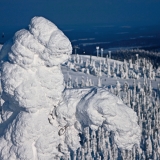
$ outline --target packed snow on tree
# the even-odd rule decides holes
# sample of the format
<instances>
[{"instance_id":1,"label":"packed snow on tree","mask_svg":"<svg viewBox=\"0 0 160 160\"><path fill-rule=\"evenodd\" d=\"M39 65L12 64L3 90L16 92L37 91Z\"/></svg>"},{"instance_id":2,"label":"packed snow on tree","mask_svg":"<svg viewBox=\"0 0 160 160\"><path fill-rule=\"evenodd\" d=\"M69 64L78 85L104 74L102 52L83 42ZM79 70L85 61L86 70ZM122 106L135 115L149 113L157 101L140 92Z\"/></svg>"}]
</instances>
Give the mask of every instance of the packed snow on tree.
<instances>
[{"instance_id":1,"label":"packed snow on tree","mask_svg":"<svg viewBox=\"0 0 160 160\"><path fill-rule=\"evenodd\" d=\"M79 136L87 126L93 131L97 131L102 125L105 131L113 131L115 135L115 142L120 149L132 150L133 145L140 145L141 131L139 126L137 123L137 117L135 112L123 103L121 99L106 90L107 89L95 87L79 89L65 89L63 75L61 71L61 64L68 60L72 51L72 47L68 38L50 21L42 17L35 17L31 21L28 30L23 29L15 33L14 38L3 46L1 52L4 55L0 58L3 62L1 67L2 71L1 79L2 87L2 98L1 102L2 106L2 111L0 119L1 123L0 124L0 160L42 160L59 159L64 155L77 151L81 145Z\"/></svg>"}]
</instances>

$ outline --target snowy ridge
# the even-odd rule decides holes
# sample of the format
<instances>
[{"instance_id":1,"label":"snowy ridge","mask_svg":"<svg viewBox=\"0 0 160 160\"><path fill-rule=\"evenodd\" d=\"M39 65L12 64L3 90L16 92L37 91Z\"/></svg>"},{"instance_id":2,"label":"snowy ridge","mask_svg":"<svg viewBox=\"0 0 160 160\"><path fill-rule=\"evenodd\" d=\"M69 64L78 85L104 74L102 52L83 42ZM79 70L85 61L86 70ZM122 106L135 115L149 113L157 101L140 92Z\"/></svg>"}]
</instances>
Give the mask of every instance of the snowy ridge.
<instances>
[{"instance_id":1,"label":"snowy ridge","mask_svg":"<svg viewBox=\"0 0 160 160\"><path fill-rule=\"evenodd\" d=\"M99 126L103 125L106 130L113 130L115 133L115 140L119 148L127 149L131 149L134 144L139 144L141 130L137 123L137 118L136 114L132 109L127 107L119 98L113 95L103 88L79 89L65 89L63 75L61 71L60 64L67 61L72 51L72 47L70 42L68 39L54 24L42 17L33 17L29 26L29 31L23 29L17 32L13 38L14 39L2 47L1 51L4 56L8 56L8 60L2 64L2 87L3 91L2 96L3 100L1 116L0 132L1 136L0 141L0 160L27 160L58 159L64 154L69 154L70 150L75 151L80 147L79 138L78 134L82 132L87 125L93 130L97 130Z\"/></svg>"}]
</instances>

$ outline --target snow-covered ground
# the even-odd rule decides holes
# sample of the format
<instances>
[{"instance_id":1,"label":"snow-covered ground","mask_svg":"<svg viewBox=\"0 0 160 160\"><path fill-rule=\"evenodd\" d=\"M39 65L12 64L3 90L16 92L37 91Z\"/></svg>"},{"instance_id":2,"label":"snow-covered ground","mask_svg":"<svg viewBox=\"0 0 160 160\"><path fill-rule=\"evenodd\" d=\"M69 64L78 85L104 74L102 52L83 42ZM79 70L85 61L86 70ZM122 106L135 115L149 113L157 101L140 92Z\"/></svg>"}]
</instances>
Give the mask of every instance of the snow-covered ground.
<instances>
[{"instance_id":1,"label":"snow-covered ground","mask_svg":"<svg viewBox=\"0 0 160 160\"><path fill-rule=\"evenodd\" d=\"M75 79L77 79L79 84L80 84L82 79L86 82L88 78L88 80L92 80L92 83L96 86L98 86L98 80L100 79L102 87L105 87L116 86L117 81L121 83L119 84L123 84L126 82L131 86L133 85L134 81L143 85L144 81L144 77L143 76L139 76L138 79L135 74L135 78L131 78L121 77L120 72L118 75L116 74L117 70L116 67L118 66L116 65L123 66L124 62L123 62L108 58L106 63L106 58L99 57L93 56L90 59L90 56L78 55L76 55L72 54L70 62L66 65L62 65L62 71L64 75L65 81L66 81L71 77L74 84ZM156 69L158 70L154 70L154 72L157 72L157 76L153 78L147 78L146 76L146 80L149 84L150 81L153 89L157 89L158 83L160 83L160 76L158 76L160 72L160 68ZM98 73L99 74L98 72L96 76L95 73L89 73L91 72L92 62L94 62L97 70L99 69L100 64L101 62L101 72L99 77ZM106 67L108 62L112 69L112 67L115 66L114 68L115 75L108 75L107 70L109 68L105 67L106 71L105 72L103 67L105 63ZM137 75L140 75L142 71L141 72L141 68L139 68ZM78 63L76 62L77 60L77 56L79 60L80 58L82 62ZM132 67L130 70L133 71ZM90 60L92 61L90 64ZM86 64L87 62L87 66L86 68ZM128 62L127 65L129 65Z\"/></svg>"},{"instance_id":2,"label":"snow-covered ground","mask_svg":"<svg viewBox=\"0 0 160 160\"><path fill-rule=\"evenodd\" d=\"M159 141L160 133L159 127L160 129L160 100L159 102L160 94L160 68L155 69L150 61L144 59L138 58L135 63L127 62L126 61L122 62L107 58L85 56L79 55L72 55L69 61L62 66L62 71L64 75L66 87L69 88L89 88L92 86L97 86L102 87L121 98L125 104L133 109L137 113L138 119L138 123L141 128L141 148L134 146L131 151L124 152L122 149L120 153L115 146L115 141L111 137L116 134L110 133L110 141L107 142L110 146L109 148L101 147L103 148L97 150L91 149L94 153L98 154L95 159L100 157L106 159L110 159L109 156L116 160L118 156L118 158L123 159L154 159L158 160L160 157L160 145ZM104 127L98 129L98 133L92 132L88 135L89 131L88 127L84 133L86 139L91 139L91 143L95 143L97 146L106 144L106 142L103 143L103 136L107 136L104 132ZM89 156L88 149L89 148L85 146L88 141L85 143L83 143L82 148L80 153L81 157L85 157ZM94 142L93 135L97 136L96 140L94 140L98 142ZM114 147L114 152L110 147ZM105 154L105 149L107 150Z\"/></svg>"}]
</instances>

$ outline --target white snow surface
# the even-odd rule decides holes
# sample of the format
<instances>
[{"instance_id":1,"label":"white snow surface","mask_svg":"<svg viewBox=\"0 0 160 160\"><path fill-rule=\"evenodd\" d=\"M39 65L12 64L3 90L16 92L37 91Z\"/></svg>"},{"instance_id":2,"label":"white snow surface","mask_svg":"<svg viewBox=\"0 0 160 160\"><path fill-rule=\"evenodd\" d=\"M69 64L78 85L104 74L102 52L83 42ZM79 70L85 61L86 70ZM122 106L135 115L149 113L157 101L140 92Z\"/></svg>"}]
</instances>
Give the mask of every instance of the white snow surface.
<instances>
[{"instance_id":1,"label":"white snow surface","mask_svg":"<svg viewBox=\"0 0 160 160\"><path fill-rule=\"evenodd\" d=\"M65 117L70 126L71 125L75 122L82 125L76 127L79 131L83 128L88 126L93 130L98 130L98 127L103 125L106 130L113 131L115 132L115 140L119 148L127 149L131 149L134 143L135 144L139 144L140 138L140 128L137 124L137 117L135 112L131 109L125 105L123 103L121 99L110 93L105 89L104 88L100 88L94 87L96 88L88 89L70 89L66 90L63 94L63 103L59 105L57 109L58 115L61 117Z\"/></svg>"},{"instance_id":2,"label":"white snow surface","mask_svg":"<svg viewBox=\"0 0 160 160\"><path fill-rule=\"evenodd\" d=\"M113 95L106 90L102 88L72 89L65 89L64 85L63 74L62 75L60 64L67 61L72 51L72 47L68 38L50 21L42 17L33 17L29 26L29 30L25 30L25 29L18 31L10 42L4 45L1 51L4 55L8 55L9 61L3 62L2 67L2 87L3 91L2 96L2 111L0 127L0 160L46 160L55 159L68 151L69 148L74 151L80 146L78 133L82 132L85 127L89 126L92 130L97 130L99 126L103 125L106 130L111 130L115 132L115 141L119 148L127 149L131 149L134 144L138 144L139 146L141 131L137 123L137 117L135 112L124 104L119 98Z\"/></svg>"}]
</instances>

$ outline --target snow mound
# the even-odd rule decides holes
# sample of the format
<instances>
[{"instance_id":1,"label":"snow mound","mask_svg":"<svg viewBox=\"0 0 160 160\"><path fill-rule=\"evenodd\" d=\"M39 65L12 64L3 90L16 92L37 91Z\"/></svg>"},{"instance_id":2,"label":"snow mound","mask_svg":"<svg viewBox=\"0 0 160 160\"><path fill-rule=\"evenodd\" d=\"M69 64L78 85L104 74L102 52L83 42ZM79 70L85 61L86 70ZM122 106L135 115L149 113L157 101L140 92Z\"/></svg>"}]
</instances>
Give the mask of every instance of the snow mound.
<instances>
[{"instance_id":1,"label":"snow mound","mask_svg":"<svg viewBox=\"0 0 160 160\"><path fill-rule=\"evenodd\" d=\"M16 33L11 41L9 41L3 46L2 51L3 54L2 59L9 59L2 64L2 78L1 82L3 91L2 96L4 102L2 108L3 112L1 118L0 132L2 136L0 140L1 143L0 148L0 160L19 159L26 159L30 160L33 159L33 152L40 160L44 155L44 159L53 159L58 152L57 147L59 143L59 137L58 132L59 130L57 121L54 122L54 127L49 123L48 118L50 111L59 103L64 86L63 75L59 65L67 60L72 51L72 47L70 42L66 36L53 24L49 21L42 17L34 17L31 21L30 30L21 30ZM45 40L41 40L43 36Z\"/></svg>"},{"instance_id":2,"label":"snow mound","mask_svg":"<svg viewBox=\"0 0 160 160\"><path fill-rule=\"evenodd\" d=\"M133 146L135 144L139 144L140 140L140 128L137 124L138 119L136 113L130 108L123 104L122 100L110 93L105 89L101 88L94 88L90 89L69 89L64 91L63 98L64 101L57 109L59 121L61 117L65 117L65 121L62 119L59 123L65 125L66 120L69 126L74 124L75 128L81 132L82 132L84 128L89 126L92 130L93 130L97 131L99 126L103 126L105 130L112 131L114 131L115 135L115 142L117 143L118 147L124 149L128 149L130 150ZM74 146L70 146L71 148ZM71 128L68 129L71 130Z\"/></svg>"},{"instance_id":3,"label":"snow mound","mask_svg":"<svg viewBox=\"0 0 160 160\"><path fill-rule=\"evenodd\" d=\"M2 65L2 109L0 121L0 144L0 160L29 160L56 159L56 157L60 157L70 149L74 151L80 146L78 133L83 131L84 127L88 126L95 130L102 125L108 130L112 130L115 132L117 145L121 148L131 149L132 145L139 144L140 136L140 129L137 123L137 118L135 112L126 106L116 97L105 90L100 88L86 89L79 89L64 90L64 84L63 75L61 71L60 64L67 61L72 51L72 47L70 42L66 36L51 22L42 17L33 17L29 26L29 30L21 30L16 33L11 41L4 45L1 51L3 54L2 59L8 59L8 61L4 61Z\"/></svg>"}]
</instances>

